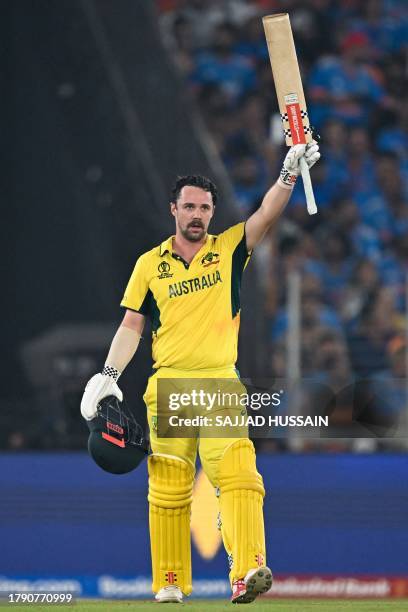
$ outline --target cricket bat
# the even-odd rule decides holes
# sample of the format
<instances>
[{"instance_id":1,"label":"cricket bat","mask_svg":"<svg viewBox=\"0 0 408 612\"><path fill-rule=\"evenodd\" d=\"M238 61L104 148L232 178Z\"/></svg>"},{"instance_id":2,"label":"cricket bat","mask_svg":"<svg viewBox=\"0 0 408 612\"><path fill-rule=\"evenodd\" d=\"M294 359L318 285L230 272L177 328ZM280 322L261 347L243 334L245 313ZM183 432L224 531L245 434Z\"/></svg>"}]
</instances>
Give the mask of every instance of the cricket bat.
<instances>
[{"instance_id":1,"label":"cricket bat","mask_svg":"<svg viewBox=\"0 0 408 612\"><path fill-rule=\"evenodd\" d=\"M300 73L289 16L286 12L263 17L263 22L278 102L286 142L288 146L299 144L306 144L312 141L313 137L309 121ZM317 210L309 170L306 162L303 157L299 160L303 180L308 211L310 215L315 214Z\"/></svg>"}]
</instances>

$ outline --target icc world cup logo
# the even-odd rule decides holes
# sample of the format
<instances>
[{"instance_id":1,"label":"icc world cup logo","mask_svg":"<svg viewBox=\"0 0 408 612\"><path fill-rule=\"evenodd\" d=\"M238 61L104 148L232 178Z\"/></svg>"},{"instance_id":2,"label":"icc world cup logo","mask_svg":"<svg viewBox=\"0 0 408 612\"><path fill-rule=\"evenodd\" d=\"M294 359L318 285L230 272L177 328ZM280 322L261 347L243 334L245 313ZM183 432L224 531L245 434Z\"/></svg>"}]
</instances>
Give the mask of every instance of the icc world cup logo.
<instances>
[{"instance_id":1,"label":"icc world cup logo","mask_svg":"<svg viewBox=\"0 0 408 612\"><path fill-rule=\"evenodd\" d=\"M173 275L170 271L170 265L167 261L163 261L159 264L158 268L159 274L158 279L169 278L173 276Z\"/></svg>"}]
</instances>

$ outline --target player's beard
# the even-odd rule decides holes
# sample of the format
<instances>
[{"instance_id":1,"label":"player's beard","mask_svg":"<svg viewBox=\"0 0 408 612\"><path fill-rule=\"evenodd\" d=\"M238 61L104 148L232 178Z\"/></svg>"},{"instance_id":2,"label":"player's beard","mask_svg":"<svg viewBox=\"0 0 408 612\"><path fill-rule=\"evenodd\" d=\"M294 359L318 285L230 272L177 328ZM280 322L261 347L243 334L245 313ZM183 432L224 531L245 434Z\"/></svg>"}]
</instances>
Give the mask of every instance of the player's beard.
<instances>
[{"instance_id":1,"label":"player's beard","mask_svg":"<svg viewBox=\"0 0 408 612\"><path fill-rule=\"evenodd\" d=\"M181 233L186 240L193 242L198 242L203 239L206 233L206 230L203 224L199 224L199 227L200 231L192 231L191 227L195 224L191 223L184 229L180 227L180 229Z\"/></svg>"}]
</instances>

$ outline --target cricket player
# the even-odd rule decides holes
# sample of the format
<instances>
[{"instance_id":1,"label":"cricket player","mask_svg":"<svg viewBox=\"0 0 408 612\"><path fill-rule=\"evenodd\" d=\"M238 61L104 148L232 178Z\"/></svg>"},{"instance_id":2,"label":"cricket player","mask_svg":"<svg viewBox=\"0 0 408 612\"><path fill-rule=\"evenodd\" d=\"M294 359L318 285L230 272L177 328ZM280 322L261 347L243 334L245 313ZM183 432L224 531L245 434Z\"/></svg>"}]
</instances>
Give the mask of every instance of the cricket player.
<instances>
[{"instance_id":1,"label":"cricket player","mask_svg":"<svg viewBox=\"0 0 408 612\"><path fill-rule=\"evenodd\" d=\"M93 376L88 383L81 402L81 413L87 421L96 416L98 402L109 394L123 400L117 381L137 350L147 315L151 320L154 373L149 379L144 397L148 413L151 453L148 458L149 488L149 520L153 581L152 588L158 602L180 602L192 592L190 518L197 449L204 470L218 494L222 537L229 560L233 603L249 603L272 586L272 574L266 563L263 511L264 485L256 466L254 446L247 436L234 438L173 438L157 436L157 383L161 378L170 379L236 379L238 375L235 368L240 318L240 286L242 273L254 249L285 208L300 171L299 160L303 155L310 169L321 156L317 142L293 146L286 155L280 176L264 197L260 206L247 221L236 224L218 235L208 234L208 228L217 206L217 189L211 181L201 176L187 176L177 179L169 208L175 220L175 235L140 256L132 273L121 304L127 310L114 338L102 372Z\"/></svg>"}]
</instances>

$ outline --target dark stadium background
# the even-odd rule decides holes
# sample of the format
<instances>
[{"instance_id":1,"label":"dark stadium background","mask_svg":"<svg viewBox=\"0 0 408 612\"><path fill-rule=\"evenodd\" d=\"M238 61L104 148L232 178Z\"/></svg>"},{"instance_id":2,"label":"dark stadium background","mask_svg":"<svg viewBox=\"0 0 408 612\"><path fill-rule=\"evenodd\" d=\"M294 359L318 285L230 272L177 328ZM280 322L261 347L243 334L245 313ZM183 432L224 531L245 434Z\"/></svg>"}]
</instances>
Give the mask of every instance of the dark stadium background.
<instances>
[{"instance_id":1,"label":"dark stadium background","mask_svg":"<svg viewBox=\"0 0 408 612\"><path fill-rule=\"evenodd\" d=\"M256 252L245 276L239 367L242 375L253 379L290 378L290 347L291 297L288 278L300 278L300 334L296 340L299 375L336 390L333 426L342 428L355 412L355 396L342 391L360 380L380 399L373 408L379 428L323 440L256 440L268 486L267 523L273 567L277 574L387 577L392 594L408 594L408 498L406 490L407 442L397 425L407 424L407 288L408 260L407 9L404 0L217 1L4 0L1 9L1 53L3 301L1 322L3 382L0 393L0 468L3 553L0 560L0 577L87 576L149 576L149 552L135 563L130 550L122 561L96 562L98 532L113 522L119 537L120 513L126 513L126 537L135 539L146 523L144 467L133 479L113 480L97 471L85 454L87 430L78 413L84 382L100 368L121 313L118 304L136 258L174 230L167 205L173 180L179 174L199 172L215 179L222 194L213 229L214 233L250 215L279 171L286 149L280 142L276 100L261 22L261 14L289 11L312 121L321 136L322 159L312 173L319 215L308 217L300 181L281 221ZM144 408L141 397L151 366L148 334L121 381L126 395L143 422ZM194 548L197 578L226 576L226 560L219 550L210 567ZM112 486L119 494L105 506L103 491ZM86 529L97 507L101 511L94 533ZM39 544L60 537L62 549ZM95 585L83 592L98 594ZM297 470L305 469L303 484Z\"/></svg>"}]
</instances>

